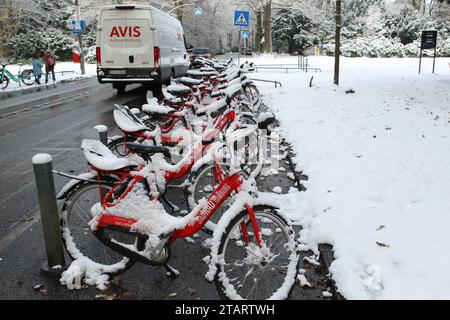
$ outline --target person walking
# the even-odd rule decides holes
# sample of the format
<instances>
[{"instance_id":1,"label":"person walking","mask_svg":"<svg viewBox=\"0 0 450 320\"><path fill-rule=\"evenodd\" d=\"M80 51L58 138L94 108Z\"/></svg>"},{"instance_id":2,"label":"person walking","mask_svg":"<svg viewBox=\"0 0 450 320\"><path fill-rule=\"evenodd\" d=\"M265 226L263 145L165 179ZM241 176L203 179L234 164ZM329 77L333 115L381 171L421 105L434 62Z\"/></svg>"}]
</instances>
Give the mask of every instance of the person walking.
<instances>
[{"instance_id":1,"label":"person walking","mask_svg":"<svg viewBox=\"0 0 450 320\"><path fill-rule=\"evenodd\" d=\"M54 55L49 51L46 51L44 55L44 59L46 75L45 78L45 83L48 83L49 73L52 73L52 77L53 83L56 79L55 80L55 75L54 68L56 63L56 59Z\"/></svg>"},{"instance_id":2,"label":"person walking","mask_svg":"<svg viewBox=\"0 0 450 320\"><path fill-rule=\"evenodd\" d=\"M32 59L32 63L33 73L35 77L35 81L38 85L42 84L40 82L40 80L42 76L42 71L43 63L38 59L37 55L33 55Z\"/></svg>"}]
</instances>

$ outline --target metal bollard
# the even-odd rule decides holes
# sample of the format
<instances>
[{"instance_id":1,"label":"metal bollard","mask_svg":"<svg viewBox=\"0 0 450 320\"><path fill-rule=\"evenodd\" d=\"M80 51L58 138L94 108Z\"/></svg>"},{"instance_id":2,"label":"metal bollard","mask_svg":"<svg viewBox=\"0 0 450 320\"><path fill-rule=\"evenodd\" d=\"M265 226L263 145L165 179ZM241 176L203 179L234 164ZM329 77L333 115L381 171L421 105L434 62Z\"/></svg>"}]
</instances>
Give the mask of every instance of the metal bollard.
<instances>
[{"instance_id":1,"label":"metal bollard","mask_svg":"<svg viewBox=\"0 0 450 320\"><path fill-rule=\"evenodd\" d=\"M107 136L107 127L104 125L98 125L93 128L95 129L99 132L99 136L100 142L101 142L106 146L108 145Z\"/></svg>"},{"instance_id":2,"label":"metal bollard","mask_svg":"<svg viewBox=\"0 0 450 320\"><path fill-rule=\"evenodd\" d=\"M39 200L41 220L43 229L44 239L47 256L47 265L42 266L41 271L44 275L51 276L59 276L66 266L65 263L59 217L56 199L55 188L52 169L52 157L48 154L37 154L32 159L37 191Z\"/></svg>"}]
</instances>

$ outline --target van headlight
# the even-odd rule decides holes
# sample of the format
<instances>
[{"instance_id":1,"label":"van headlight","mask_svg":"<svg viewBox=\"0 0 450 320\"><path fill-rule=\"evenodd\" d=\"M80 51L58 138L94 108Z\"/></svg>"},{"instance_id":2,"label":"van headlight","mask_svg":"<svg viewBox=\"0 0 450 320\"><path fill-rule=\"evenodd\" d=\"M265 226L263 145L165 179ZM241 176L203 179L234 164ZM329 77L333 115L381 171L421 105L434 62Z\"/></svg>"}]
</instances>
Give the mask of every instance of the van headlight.
<instances>
[{"instance_id":1,"label":"van headlight","mask_svg":"<svg viewBox=\"0 0 450 320\"><path fill-rule=\"evenodd\" d=\"M104 76L105 74L103 70L98 70L98 75L100 76Z\"/></svg>"},{"instance_id":2,"label":"van headlight","mask_svg":"<svg viewBox=\"0 0 450 320\"><path fill-rule=\"evenodd\" d=\"M154 71L152 71L151 74L151 76L158 76L158 72Z\"/></svg>"}]
</instances>

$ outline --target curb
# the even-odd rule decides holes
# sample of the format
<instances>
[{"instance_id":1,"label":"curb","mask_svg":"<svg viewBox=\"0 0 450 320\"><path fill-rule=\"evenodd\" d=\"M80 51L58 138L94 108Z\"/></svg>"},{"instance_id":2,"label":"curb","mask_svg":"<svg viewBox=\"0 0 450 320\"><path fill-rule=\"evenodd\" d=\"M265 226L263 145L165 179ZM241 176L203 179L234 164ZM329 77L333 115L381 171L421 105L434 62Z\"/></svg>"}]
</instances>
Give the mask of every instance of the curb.
<instances>
[{"instance_id":1,"label":"curb","mask_svg":"<svg viewBox=\"0 0 450 320\"><path fill-rule=\"evenodd\" d=\"M43 85L37 86L24 87L23 89L18 90L6 91L4 92L0 91L0 101L5 100L32 93L46 90L50 90L55 88L58 87L58 84L64 84L78 81L89 80L96 77L97 76L89 76L87 77L77 77L69 79L64 79L55 83L51 83Z\"/></svg>"},{"instance_id":2,"label":"curb","mask_svg":"<svg viewBox=\"0 0 450 320\"><path fill-rule=\"evenodd\" d=\"M335 260L333 252L333 248L331 245L327 244L320 244L319 247L320 257L319 255L319 260L322 266L326 267L325 268L326 273L329 274L329 268L333 261ZM329 281L330 288L336 300L345 300L345 298L339 293L336 285L334 281L330 278L329 279L328 277Z\"/></svg>"}]
</instances>

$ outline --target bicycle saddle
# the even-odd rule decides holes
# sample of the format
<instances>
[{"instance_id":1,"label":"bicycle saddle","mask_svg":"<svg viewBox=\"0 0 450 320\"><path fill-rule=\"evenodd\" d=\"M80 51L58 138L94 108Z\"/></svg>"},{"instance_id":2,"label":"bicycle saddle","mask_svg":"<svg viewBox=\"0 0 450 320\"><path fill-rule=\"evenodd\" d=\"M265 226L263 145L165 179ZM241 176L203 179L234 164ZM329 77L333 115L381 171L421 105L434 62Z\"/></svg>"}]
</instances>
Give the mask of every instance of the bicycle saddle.
<instances>
[{"instance_id":1,"label":"bicycle saddle","mask_svg":"<svg viewBox=\"0 0 450 320\"><path fill-rule=\"evenodd\" d=\"M178 82L183 85L190 87L194 86L198 86L199 85L204 81L187 77L182 77L178 79L175 80Z\"/></svg>"},{"instance_id":2,"label":"bicycle saddle","mask_svg":"<svg viewBox=\"0 0 450 320\"><path fill-rule=\"evenodd\" d=\"M217 73L216 72L208 71L204 71L188 70L187 73L187 75L195 78L198 77L208 77L217 75Z\"/></svg>"},{"instance_id":3,"label":"bicycle saddle","mask_svg":"<svg viewBox=\"0 0 450 320\"><path fill-rule=\"evenodd\" d=\"M83 139L81 147L88 162L88 163L98 169L105 171L112 171L119 170L127 168L135 167L135 164L130 162L127 158L120 158L116 156L104 145L100 141L96 140L88 139Z\"/></svg>"},{"instance_id":4,"label":"bicycle saddle","mask_svg":"<svg viewBox=\"0 0 450 320\"><path fill-rule=\"evenodd\" d=\"M272 113L268 112L266 113L261 113L258 119L258 128L262 130L267 130L269 126L275 122L276 120Z\"/></svg>"},{"instance_id":5,"label":"bicycle saddle","mask_svg":"<svg viewBox=\"0 0 450 320\"><path fill-rule=\"evenodd\" d=\"M171 94L177 96L185 95L186 94L191 93L191 88L183 85L171 85L167 87L167 91Z\"/></svg>"},{"instance_id":6,"label":"bicycle saddle","mask_svg":"<svg viewBox=\"0 0 450 320\"><path fill-rule=\"evenodd\" d=\"M150 146L137 143L127 143L127 147L131 150L145 159L149 159L149 157L154 155L157 154L162 154L168 157L171 157L169 149L165 147L155 146Z\"/></svg>"},{"instance_id":7,"label":"bicycle saddle","mask_svg":"<svg viewBox=\"0 0 450 320\"><path fill-rule=\"evenodd\" d=\"M148 100L148 104L144 104L142 107L142 111L149 115L154 116L159 116L168 115L177 112L177 110L171 107L166 106L162 105L159 104L156 98L155 98Z\"/></svg>"},{"instance_id":8,"label":"bicycle saddle","mask_svg":"<svg viewBox=\"0 0 450 320\"><path fill-rule=\"evenodd\" d=\"M148 130L144 123L141 122L128 108L119 106L120 105L115 105L113 113L113 116L116 123L121 130L127 132L142 132Z\"/></svg>"}]
</instances>

